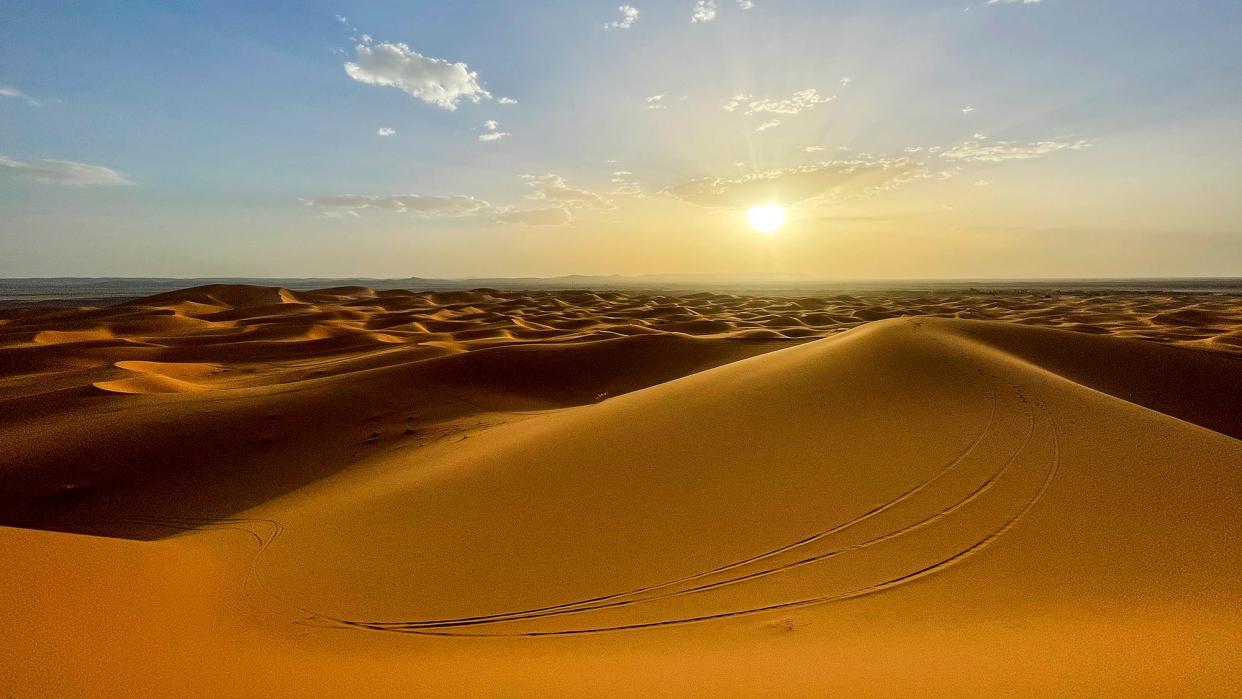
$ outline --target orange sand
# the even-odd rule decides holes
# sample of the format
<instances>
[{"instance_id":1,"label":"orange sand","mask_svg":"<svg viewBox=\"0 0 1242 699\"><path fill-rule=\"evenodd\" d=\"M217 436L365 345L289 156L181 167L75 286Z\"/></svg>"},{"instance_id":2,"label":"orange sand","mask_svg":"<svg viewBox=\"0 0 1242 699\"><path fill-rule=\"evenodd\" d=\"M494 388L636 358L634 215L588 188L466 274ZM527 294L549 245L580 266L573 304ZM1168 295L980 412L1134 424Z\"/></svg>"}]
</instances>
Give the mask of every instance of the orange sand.
<instances>
[{"instance_id":1,"label":"orange sand","mask_svg":"<svg viewBox=\"0 0 1242 699\"><path fill-rule=\"evenodd\" d=\"M982 294L796 298L636 296L616 293L378 292L357 288L302 292L256 287L202 287L102 309L0 311L0 522L0 668L0 695L410 696L481 695L1236 695L1242 688L1242 555L1242 300L1228 296Z\"/></svg>"}]
</instances>

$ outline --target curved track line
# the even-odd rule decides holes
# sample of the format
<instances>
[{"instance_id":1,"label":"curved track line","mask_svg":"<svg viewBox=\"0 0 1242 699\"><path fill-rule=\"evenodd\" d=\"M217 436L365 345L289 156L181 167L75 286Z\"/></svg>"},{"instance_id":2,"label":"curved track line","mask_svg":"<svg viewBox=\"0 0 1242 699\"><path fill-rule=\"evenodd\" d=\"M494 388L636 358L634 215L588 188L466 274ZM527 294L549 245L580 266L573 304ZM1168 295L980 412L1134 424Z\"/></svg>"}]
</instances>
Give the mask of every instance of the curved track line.
<instances>
[{"instance_id":1,"label":"curved track line","mask_svg":"<svg viewBox=\"0 0 1242 699\"><path fill-rule=\"evenodd\" d=\"M787 552L841 532L880 514L918 494L953 470L972 453L992 430L998 412L995 393L987 392L991 402L991 409L987 423L970 445L953 458L944 468L929 479L918 484L897 497L847 521L794 542L716 568L660 583L598 597L505 613L433 620L423 620L408 623L425 624L429 626L474 623L496 620L502 621L514 616L556 611L620 599L670 587L725 572Z\"/></svg>"},{"instance_id":2,"label":"curved track line","mask_svg":"<svg viewBox=\"0 0 1242 699\"><path fill-rule=\"evenodd\" d=\"M961 509L976 500L993 487L1011 468L1033 439L1035 431L1034 415L1028 415L1030 423L1024 442L1007 460L1002 467L964 499L916 523L860 543L797 560L771 568L764 569L736 577L658 595L571 608L542 610L532 613L517 612L480 620L468 620L448 622L365 622L373 626L381 626L390 629L438 628L476 626L563 616L593 611L626 607L644 603L705 592L770 576L873 546L925 528Z\"/></svg>"},{"instance_id":3,"label":"curved track line","mask_svg":"<svg viewBox=\"0 0 1242 699\"><path fill-rule=\"evenodd\" d=\"M946 570L972 555L985 549L1014 528L1045 496L1060 467L1060 445L1054 418L1052 424L1053 448L1053 463L1039 490L1025 506L998 529L966 548L945 559L915 571L872 585L835 595L799 600L760 607L695 617L597 628L513 633L461 633L420 629L393 629L362 622L352 622L345 620L330 620L346 626L395 633L435 636L470 637L534 637L579 635L662 627L717 620L844 601L880 593Z\"/></svg>"}]
</instances>

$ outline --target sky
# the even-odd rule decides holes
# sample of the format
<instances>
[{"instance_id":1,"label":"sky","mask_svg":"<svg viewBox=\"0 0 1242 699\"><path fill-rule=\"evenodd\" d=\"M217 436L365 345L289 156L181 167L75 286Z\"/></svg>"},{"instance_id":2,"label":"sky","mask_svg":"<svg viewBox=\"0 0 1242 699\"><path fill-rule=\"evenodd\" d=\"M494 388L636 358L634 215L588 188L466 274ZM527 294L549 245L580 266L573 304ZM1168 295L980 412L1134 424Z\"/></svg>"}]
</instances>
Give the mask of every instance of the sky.
<instances>
[{"instance_id":1,"label":"sky","mask_svg":"<svg viewBox=\"0 0 1242 699\"><path fill-rule=\"evenodd\" d=\"M576 274L772 274L811 279L1242 276L1242 3L1232 0L708 0L374 1L0 0L0 276L501 277ZM750 227L747 211L758 206L783 206L788 223L771 235Z\"/></svg>"}]
</instances>

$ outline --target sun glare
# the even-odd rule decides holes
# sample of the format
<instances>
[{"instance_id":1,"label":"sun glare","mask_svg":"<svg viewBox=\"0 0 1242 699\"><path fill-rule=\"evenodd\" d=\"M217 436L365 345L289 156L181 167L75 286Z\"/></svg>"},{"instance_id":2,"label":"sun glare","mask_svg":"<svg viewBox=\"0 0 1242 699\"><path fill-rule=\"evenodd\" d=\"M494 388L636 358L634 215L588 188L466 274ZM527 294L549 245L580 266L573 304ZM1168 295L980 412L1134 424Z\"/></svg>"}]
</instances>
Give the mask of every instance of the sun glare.
<instances>
[{"instance_id":1,"label":"sun glare","mask_svg":"<svg viewBox=\"0 0 1242 699\"><path fill-rule=\"evenodd\" d=\"M750 226L756 231L768 235L773 234L781 228L786 222L786 213L783 207L772 204L750 208L747 215Z\"/></svg>"}]
</instances>

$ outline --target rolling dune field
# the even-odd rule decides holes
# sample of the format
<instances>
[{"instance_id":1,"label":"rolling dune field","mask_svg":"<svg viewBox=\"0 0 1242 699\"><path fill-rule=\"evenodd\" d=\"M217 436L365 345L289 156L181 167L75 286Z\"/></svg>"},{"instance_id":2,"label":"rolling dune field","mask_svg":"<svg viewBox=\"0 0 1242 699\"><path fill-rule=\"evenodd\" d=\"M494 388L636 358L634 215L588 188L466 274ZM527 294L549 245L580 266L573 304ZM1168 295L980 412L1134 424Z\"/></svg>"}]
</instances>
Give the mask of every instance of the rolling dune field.
<instances>
[{"instance_id":1,"label":"rolling dune field","mask_svg":"<svg viewBox=\"0 0 1242 699\"><path fill-rule=\"evenodd\" d=\"M97 308L0 310L0 692L0 696L526 696L837 695L860 696L1238 695L1242 661L1242 298L1229 294L979 291L783 297L603 292L377 292L358 286L307 292L218 284Z\"/></svg>"}]
</instances>

